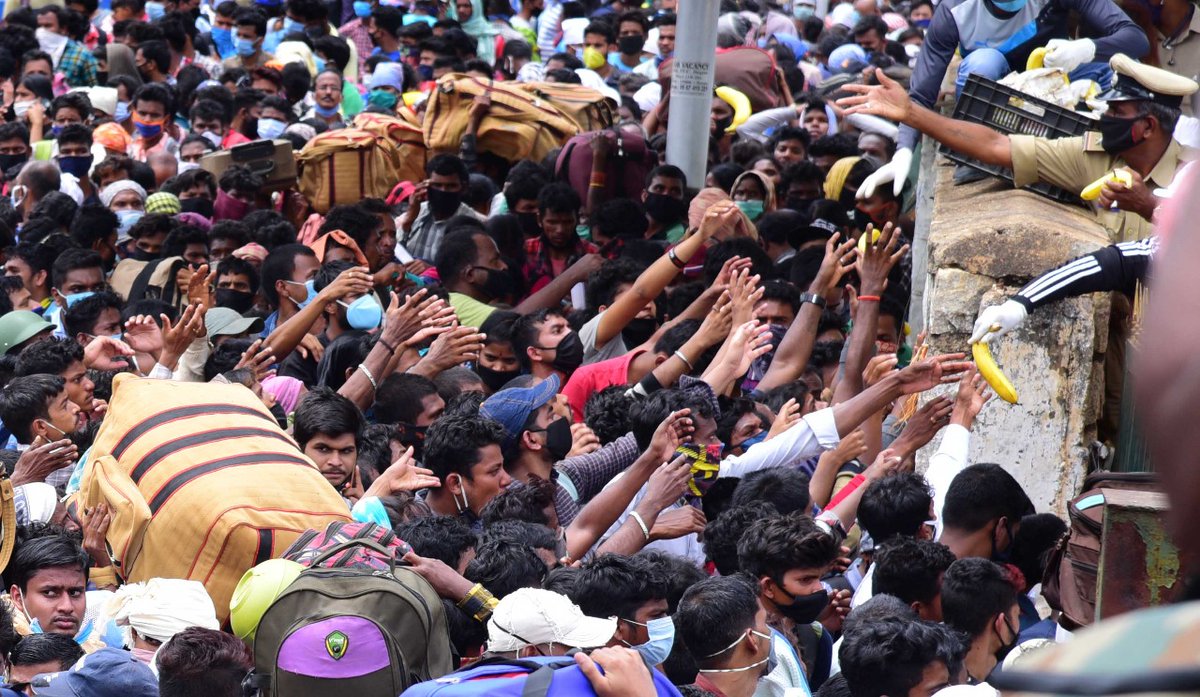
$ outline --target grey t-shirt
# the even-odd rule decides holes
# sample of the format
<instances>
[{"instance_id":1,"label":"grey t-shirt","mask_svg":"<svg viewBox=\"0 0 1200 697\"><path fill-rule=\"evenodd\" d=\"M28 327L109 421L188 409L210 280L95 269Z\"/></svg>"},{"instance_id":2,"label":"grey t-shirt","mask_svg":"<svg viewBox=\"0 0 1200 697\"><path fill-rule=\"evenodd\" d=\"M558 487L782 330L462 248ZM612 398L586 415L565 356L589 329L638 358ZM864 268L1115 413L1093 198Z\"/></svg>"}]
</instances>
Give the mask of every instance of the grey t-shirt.
<instances>
[{"instance_id":1,"label":"grey t-shirt","mask_svg":"<svg viewBox=\"0 0 1200 697\"><path fill-rule=\"evenodd\" d=\"M619 333L600 348L595 347L599 323L604 313L602 311L581 327L579 335L584 347L584 355L583 364L586 365L614 358L626 354L628 350L620 333Z\"/></svg>"}]
</instances>

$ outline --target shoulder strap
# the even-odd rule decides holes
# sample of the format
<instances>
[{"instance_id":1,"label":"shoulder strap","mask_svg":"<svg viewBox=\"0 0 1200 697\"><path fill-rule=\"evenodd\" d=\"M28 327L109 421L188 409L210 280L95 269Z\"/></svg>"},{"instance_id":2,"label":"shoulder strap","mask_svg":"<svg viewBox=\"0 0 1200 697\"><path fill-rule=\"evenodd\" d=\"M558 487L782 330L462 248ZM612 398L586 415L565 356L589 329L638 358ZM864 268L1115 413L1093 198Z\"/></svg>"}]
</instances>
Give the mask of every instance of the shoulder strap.
<instances>
[{"instance_id":1,"label":"shoulder strap","mask_svg":"<svg viewBox=\"0 0 1200 697\"><path fill-rule=\"evenodd\" d=\"M143 298L156 268L165 260L163 259L158 259L147 262L135 278L130 287L127 302L132 302Z\"/></svg>"},{"instance_id":2,"label":"shoulder strap","mask_svg":"<svg viewBox=\"0 0 1200 697\"><path fill-rule=\"evenodd\" d=\"M557 668L551 664L541 666L527 677L522 693L522 697L547 697L553 678L554 672Z\"/></svg>"},{"instance_id":3,"label":"shoulder strap","mask_svg":"<svg viewBox=\"0 0 1200 697\"><path fill-rule=\"evenodd\" d=\"M1003 671L989 677L988 683L998 690L1088 697L1137 693L1194 692L1200 688L1200 669L1190 668L1158 669L1153 673L1142 671L1119 674L1058 674Z\"/></svg>"}]
</instances>

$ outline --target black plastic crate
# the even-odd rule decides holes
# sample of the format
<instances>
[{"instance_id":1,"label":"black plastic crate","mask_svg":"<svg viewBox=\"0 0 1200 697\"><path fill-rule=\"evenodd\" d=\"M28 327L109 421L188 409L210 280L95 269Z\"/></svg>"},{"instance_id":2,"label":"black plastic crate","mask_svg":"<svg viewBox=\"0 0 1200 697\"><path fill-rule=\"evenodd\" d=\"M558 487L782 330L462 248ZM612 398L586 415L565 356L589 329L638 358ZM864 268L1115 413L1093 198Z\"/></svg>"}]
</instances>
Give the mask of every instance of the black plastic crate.
<instances>
[{"instance_id":1,"label":"black plastic crate","mask_svg":"<svg viewBox=\"0 0 1200 697\"><path fill-rule=\"evenodd\" d=\"M1078 136L1095 127L1096 121L1082 113L1069 110L1021 92L984 77L975 74L968 76L955 107L952 118L984 125L1007 135L1016 134L1050 138ZM938 151L953 161L1012 182L1013 178L1011 170L977 161L941 145ZM1046 184L1035 184L1024 188L1064 203L1082 205L1078 192L1071 192Z\"/></svg>"}]
</instances>

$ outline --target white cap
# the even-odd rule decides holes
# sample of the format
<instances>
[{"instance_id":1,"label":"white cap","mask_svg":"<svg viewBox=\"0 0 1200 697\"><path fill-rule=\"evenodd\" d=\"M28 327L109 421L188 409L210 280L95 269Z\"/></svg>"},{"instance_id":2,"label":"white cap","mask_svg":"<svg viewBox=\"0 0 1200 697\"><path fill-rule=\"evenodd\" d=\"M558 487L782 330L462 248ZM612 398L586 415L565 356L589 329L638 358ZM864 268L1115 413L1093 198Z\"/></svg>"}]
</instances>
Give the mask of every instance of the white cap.
<instances>
[{"instance_id":1,"label":"white cap","mask_svg":"<svg viewBox=\"0 0 1200 697\"><path fill-rule=\"evenodd\" d=\"M528 646L553 643L568 647L585 649L605 646L612 639L617 627L617 618L604 619L587 616L565 596L555 592L534 588L520 588L499 601L488 622L488 638L487 650L491 652L517 651Z\"/></svg>"},{"instance_id":2,"label":"white cap","mask_svg":"<svg viewBox=\"0 0 1200 697\"><path fill-rule=\"evenodd\" d=\"M985 682L974 685L961 684L946 687L934 693L934 697L999 697L999 692Z\"/></svg>"},{"instance_id":3,"label":"white cap","mask_svg":"<svg viewBox=\"0 0 1200 697\"><path fill-rule=\"evenodd\" d=\"M584 30L591 21L586 18L570 18L562 21L561 25L562 35L562 43L567 46L580 45L584 42Z\"/></svg>"}]
</instances>

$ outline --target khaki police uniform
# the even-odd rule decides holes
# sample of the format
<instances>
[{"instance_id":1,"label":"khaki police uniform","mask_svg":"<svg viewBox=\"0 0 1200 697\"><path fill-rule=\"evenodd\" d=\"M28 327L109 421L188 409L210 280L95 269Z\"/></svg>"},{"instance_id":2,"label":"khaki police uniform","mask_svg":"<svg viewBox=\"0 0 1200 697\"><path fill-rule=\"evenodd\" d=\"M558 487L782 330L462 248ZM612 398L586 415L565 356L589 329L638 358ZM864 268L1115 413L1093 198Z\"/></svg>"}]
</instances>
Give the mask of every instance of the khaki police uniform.
<instances>
[{"instance_id":1,"label":"khaki police uniform","mask_svg":"<svg viewBox=\"0 0 1200 697\"><path fill-rule=\"evenodd\" d=\"M1052 139L1018 135L1010 136L1014 183L1019 187L1038 182L1049 183L1069 191L1078 192L1107 173L1127 164L1121 156L1104 152L1099 132L1089 132L1080 137ZM1121 53L1109 60L1114 72L1112 90L1098 98L1107 101L1153 102L1173 108L1180 108L1184 98L1196 92L1199 87L1195 81L1161 69L1139 63ZM1136 213L1104 210L1096 213L1115 243L1145 238L1152 233L1151 223ZM1168 187L1187 159L1195 156L1173 138L1163 154L1143 181L1151 189Z\"/></svg>"},{"instance_id":2,"label":"khaki police uniform","mask_svg":"<svg viewBox=\"0 0 1200 697\"><path fill-rule=\"evenodd\" d=\"M1159 54L1161 67L1173 73L1200 82L1200 13L1193 9L1189 23L1173 37L1164 36L1161 32L1157 32L1156 39L1159 43ZM1187 115L1193 115L1192 103L1190 99L1185 99L1182 105L1183 113Z\"/></svg>"}]
</instances>

